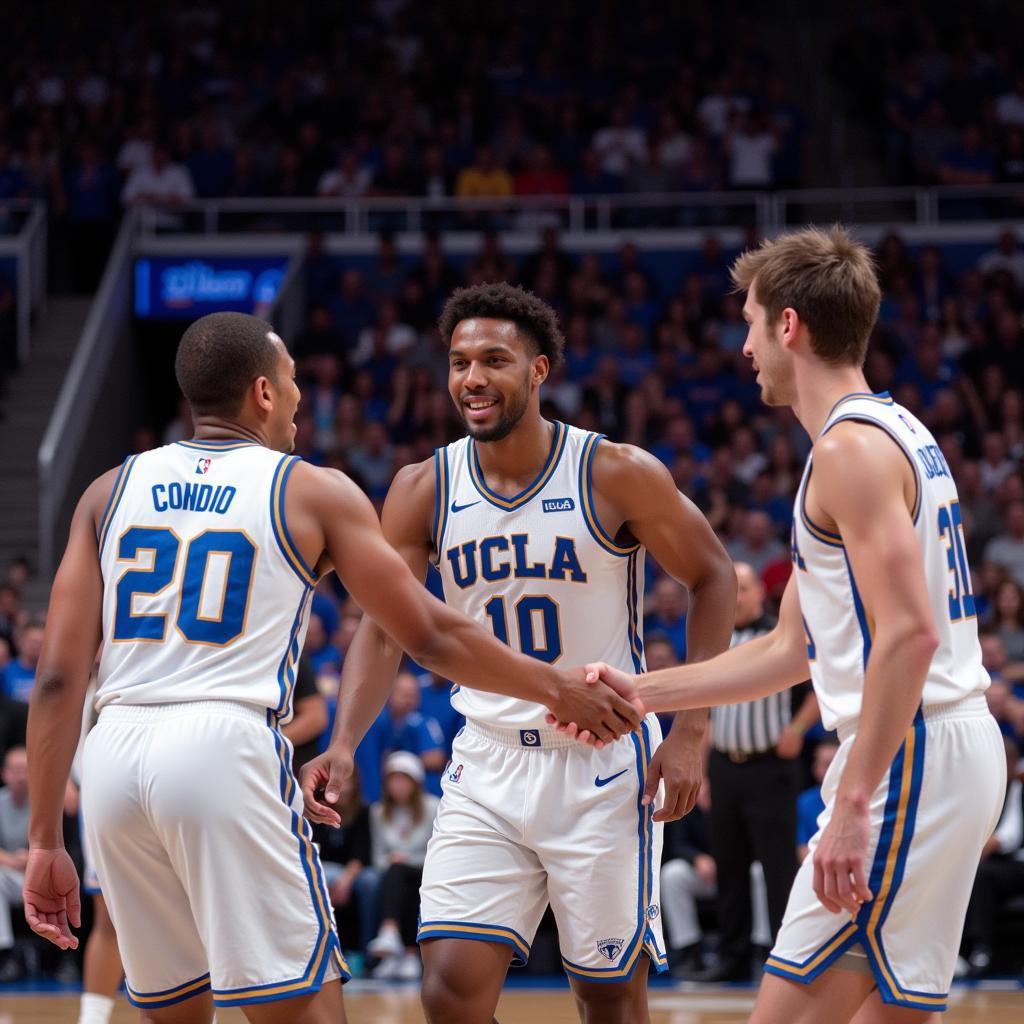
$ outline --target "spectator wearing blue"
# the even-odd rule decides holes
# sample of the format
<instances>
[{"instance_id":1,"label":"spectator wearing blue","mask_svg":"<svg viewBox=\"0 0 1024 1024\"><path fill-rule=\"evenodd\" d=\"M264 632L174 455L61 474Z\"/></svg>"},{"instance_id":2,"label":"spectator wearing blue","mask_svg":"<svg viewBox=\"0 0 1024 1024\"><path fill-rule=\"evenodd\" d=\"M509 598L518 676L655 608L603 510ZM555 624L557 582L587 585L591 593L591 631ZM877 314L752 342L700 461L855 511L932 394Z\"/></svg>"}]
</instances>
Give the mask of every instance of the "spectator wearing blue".
<instances>
[{"instance_id":1,"label":"spectator wearing blue","mask_svg":"<svg viewBox=\"0 0 1024 1024\"><path fill-rule=\"evenodd\" d=\"M829 768L839 749L839 741L832 737L827 737L819 742L814 752L811 770L816 784L800 793L797 800L797 857L801 863L808 854L808 843L817 830L817 820L825 806L821 795L822 785Z\"/></svg>"},{"instance_id":2,"label":"spectator wearing blue","mask_svg":"<svg viewBox=\"0 0 1024 1024\"><path fill-rule=\"evenodd\" d=\"M450 754L451 748L456 735L465 723L465 718L451 706L452 683L428 671L418 675L420 690L420 712L428 722L432 720L439 724L444 740L446 756Z\"/></svg>"},{"instance_id":3,"label":"spectator wearing blue","mask_svg":"<svg viewBox=\"0 0 1024 1024\"><path fill-rule=\"evenodd\" d=\"M431 788L439 786L440 775L447 761L444 735L436 721L426 718L419 712L420 688L414 675L403 671L397 675L387 704L366 734L356 751L355 759L363 781L364 796L370 803L380 799L382 782L381 767L386 756L395 751L403 751L418 755L431 777Z\"/></svg>"},{"instance_id":4,"label":"spectator wearing blue","mask_svg":"<svg viewBox=\"0 0 1024 1024\"><path fill-rule=\"evenodd\" d=\"M654 584L650 591L650 604L645 603L644 633L659 633L668 638L678 659L685 662L686 654L686 626L687 594L682 585L667 575L663 575Z\"/></svg>"},{"instance_id":5,"label":"spectator wearing blue","mask_svg":"<svg viewBox=\"0 0 1024 1024\"><path fill-rule=\"evenodd\" d=\"M4 670L4 691L13 699L28 703L34 685L43 636L43 627L40 623L32 622L20 628L16 635L17 657L9 662Z\"/></svg>"},{"instance_id":6,"label":"spectator wearing blue","mask_svg":"<svg viewBox=\"0 0 1024 1024\"><path fill-rule=\"evenodd\" d=\"M339 649L332 644L324 623L319 614L315 611L310 613L304 652L312 666L314 674L317 678L326 672L340 673L343 657Z\"/></svg>"},{"instance_id":7,"label":"spectator wearing blue","mask_svg":"<svg viewBox=\"0 0 1024 1024\"><path fill-rule=\"evenodd\" d=\"M120 214L120 180L114 166L103 158L98 147L87 139L79 147L77 161L70 166L64 180L64 197L69 228L69 240L75 286L82 291L94 290L105 265Z\"/></svg>"}]
</instances>

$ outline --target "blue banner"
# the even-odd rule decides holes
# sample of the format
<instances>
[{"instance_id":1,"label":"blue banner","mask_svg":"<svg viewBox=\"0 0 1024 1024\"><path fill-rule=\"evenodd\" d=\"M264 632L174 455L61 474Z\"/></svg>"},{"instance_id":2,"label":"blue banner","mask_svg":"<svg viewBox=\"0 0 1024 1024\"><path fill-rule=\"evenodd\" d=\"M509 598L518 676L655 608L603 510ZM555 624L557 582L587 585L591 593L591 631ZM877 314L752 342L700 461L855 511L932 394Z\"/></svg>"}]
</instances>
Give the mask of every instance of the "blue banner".
<instances>
[{"instance_id":1,"label":"blue banner","mask_svg":"<svg viewBox=\"0 0 1024 1024\"><path fill-rule=\"evenodd\" d=\"M280 288L288 266L288 257L217 257L191 259L157 258L137 259L135 265L135 312L137 317L146 319L195 318L217 311L257 312L273 302Z\"/></svg>"}]
</instances>

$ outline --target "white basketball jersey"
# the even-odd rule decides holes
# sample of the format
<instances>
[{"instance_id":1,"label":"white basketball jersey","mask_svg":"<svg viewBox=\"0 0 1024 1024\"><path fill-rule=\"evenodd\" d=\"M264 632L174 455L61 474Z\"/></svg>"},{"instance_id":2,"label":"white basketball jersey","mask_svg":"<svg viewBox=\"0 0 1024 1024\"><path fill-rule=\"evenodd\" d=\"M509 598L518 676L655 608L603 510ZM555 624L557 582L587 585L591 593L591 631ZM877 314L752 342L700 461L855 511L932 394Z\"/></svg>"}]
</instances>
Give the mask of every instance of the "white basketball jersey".
<instances>
[{"instance_id":1,"label":"white basketball jersey","mask_svg":"<svg viewBox=\"0 0 1024 1024\"><path fill-rule=\"evenodd\" d=\"M289 718L298 657L303 641L315 580L288 533L284 512L285 484L297 459L244 441L179 442L127 459L118 476L99 531L99 555L104 584L103 643L96 705L172 703L212 699L246 703L270 709L281 719Z\"/></svg>"},{"instance_id":2,"label":"white basketball jersey","mask_svg":"<svg viewBox=\"0 0 1024 1024\"><path fill-rule=\"evenodd\" d=\"M569 667L599 660L628 671L644 671L640 601L642 595L643 549L638 545L623 547L605 532L595 516L591 490L591 462L602 437L556 422L551 450L542 471L531 485L514 497L501 496L487 487L473 439L465 438L435 452L436 501L434 523L435 553L447 603L492 630L498 638L530 656ZM544 726L546 709L536 703L462 687L455 690L451 704L468 718L501 728L536 729Z\"/></svg>"},{"instance_id":3,"label":"white basketball jersey","mask_svg":"<svg viewBox=\"0 0 1024 1024\"><path fill-rule=\"evenodd\" d=\"M858 420L884 430L899 446L913 468L916 481L915 530L922 553L929 596L939 642L926 678L922 698L924 706L950 702L987 689L990 679L982 666L976 615L957 492L950 470L934 438L919 420L885 394L852 394L839 401L826 420L822 435L843 420ZM841 536L814 523L806 512L805 493L813 470L811 454L808 458L795 503L791 553L807 638L812 680L820 704L823 722L830 729L859 717L874 624L865 611Z\"/></svg>"}]
</instances>

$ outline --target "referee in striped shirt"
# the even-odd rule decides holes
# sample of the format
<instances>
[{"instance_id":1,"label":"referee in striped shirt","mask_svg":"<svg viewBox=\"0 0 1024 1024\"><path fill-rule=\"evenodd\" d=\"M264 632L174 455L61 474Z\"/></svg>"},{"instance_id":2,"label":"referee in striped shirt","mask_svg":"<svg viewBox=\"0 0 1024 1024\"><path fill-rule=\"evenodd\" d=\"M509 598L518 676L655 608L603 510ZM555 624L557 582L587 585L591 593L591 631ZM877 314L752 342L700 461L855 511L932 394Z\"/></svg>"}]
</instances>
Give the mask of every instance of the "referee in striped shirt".
<instances>
[{"instance_id":1,"label":"referee in striped shirt","mask_svg":"<svg viewBox=\"0 0 1024 1024\"><path fill-rule=\"evenodd\" d=\"M818 719L817 701L811 691L794 716L790 691L751 701L711 709L712 747L709 756L712 850L717 867L718 894L717 903L721 939L719 964L699 976L702 981L749 980L751 972L751 898L750 871L752 862L760 861L764 872L773 942L779 929L796 869L796 803L801 781L799 761L805 731ZM739 561L735 566L738 583L733 647L770 631L776 620L765 611L765 587L751 565Z\"/></svg>"}]
</instances>

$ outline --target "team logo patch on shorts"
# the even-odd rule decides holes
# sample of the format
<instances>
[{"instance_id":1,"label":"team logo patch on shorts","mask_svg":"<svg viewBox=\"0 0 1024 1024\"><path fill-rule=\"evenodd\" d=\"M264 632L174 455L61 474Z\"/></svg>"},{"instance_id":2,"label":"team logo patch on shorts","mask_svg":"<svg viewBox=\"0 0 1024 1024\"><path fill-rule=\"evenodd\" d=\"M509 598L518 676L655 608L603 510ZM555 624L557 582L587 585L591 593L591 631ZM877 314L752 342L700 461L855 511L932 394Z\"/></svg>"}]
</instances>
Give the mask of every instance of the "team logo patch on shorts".
<instances>
[{"instance_id":1,"label":"team logo patch on shorts","mask_svg":"<svg viewBox=\"0 0 1024 1024\"><path fill-rule=\"evenodd\" d=\"M520 737L521 745L525 747L535 747L540 745L540 738L539 733L535 730L520 730Z\"/></svg>"},{"instance_id":2,"label":"team logo patch on shorts","mask_svg":"<svg viewBox=\"0 0 1024 1024\"><path fill-rule=\"evenodd\" d=\"M651 903L647 909L647 918L652 921L656 919L659 915L660 911L658 904Z\"/></svg>"},{"instance_id":3,"label":"team logo patch on shorts","mask_svg":"<svg viewBox=\"0 0 1024 1024\"><path fill-rule=\"evenodd\" d=\"M596 945L598 950L604 957L610 961L614 961L618 956L624 945L624 939L618 938L598 939Z\"/></svg>"},{"instance_id":4,"label":"team logo patch on shorts","mask_svg":"<svg viewBox=\"0 0 1024 1024\"><path fill-rule=\"evenodd\" d=\"M448 773L448 780L454 783L459 783L462 776L464 765L461 763Z\"/></svg>"}]
</instances>

